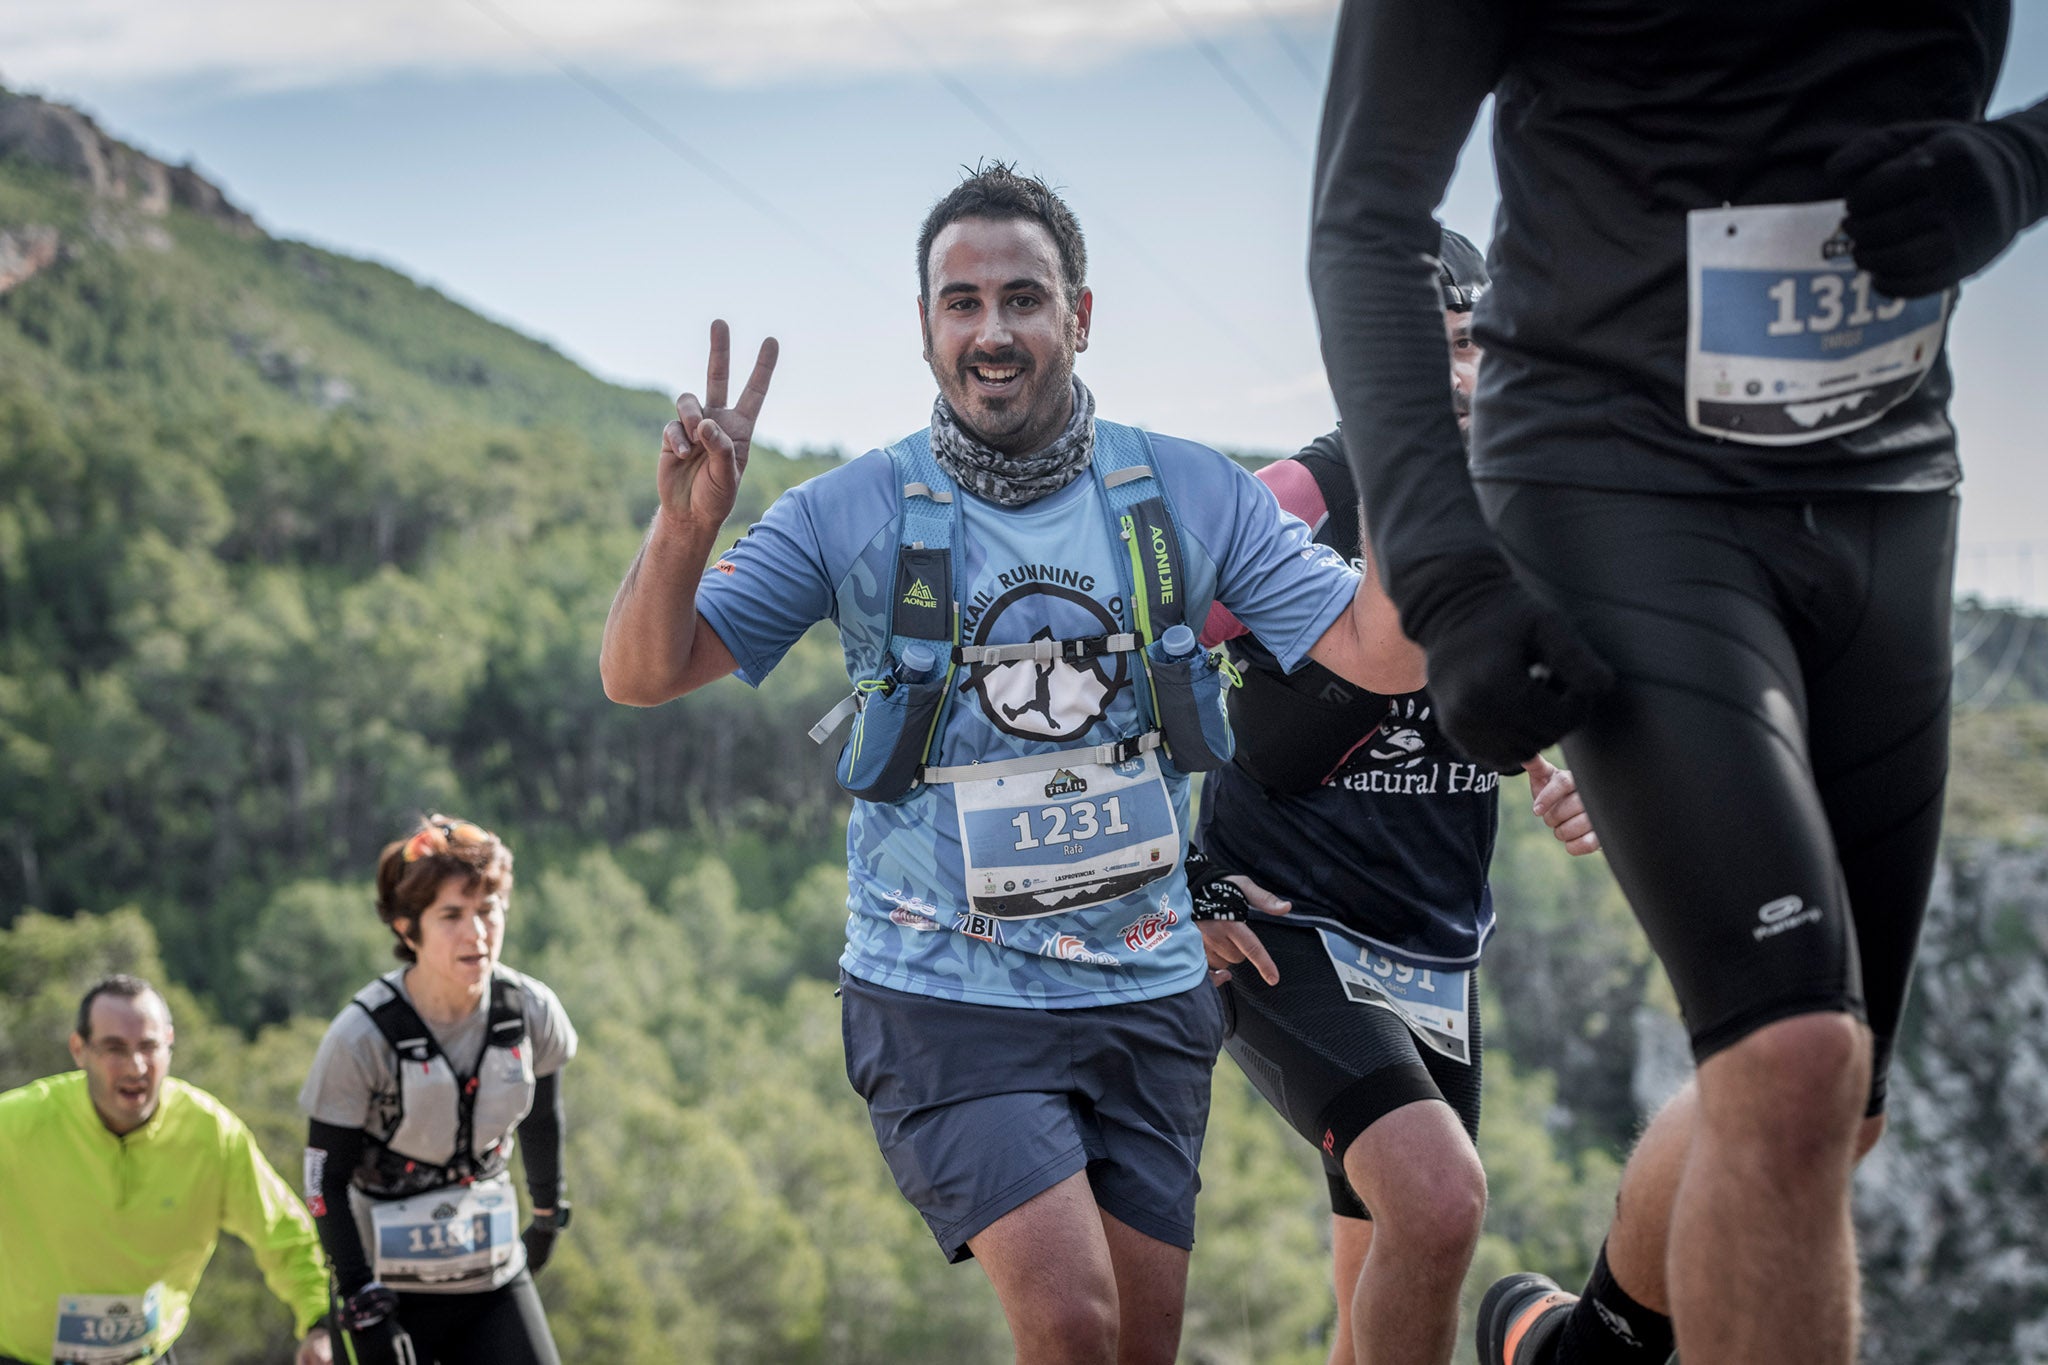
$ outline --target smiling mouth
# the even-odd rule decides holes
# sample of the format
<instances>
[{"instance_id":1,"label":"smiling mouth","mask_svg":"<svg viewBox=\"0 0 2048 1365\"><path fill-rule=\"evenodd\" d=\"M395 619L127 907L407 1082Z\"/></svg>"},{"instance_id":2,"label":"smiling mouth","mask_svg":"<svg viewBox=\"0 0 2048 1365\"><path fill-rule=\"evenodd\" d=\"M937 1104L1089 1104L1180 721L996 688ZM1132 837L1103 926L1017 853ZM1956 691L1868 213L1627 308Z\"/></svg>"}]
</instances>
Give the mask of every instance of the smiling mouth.
<instances>
[{"instance_id":1,"label":"smiling mouth","mask_svg":"<svg viewBox=\"0 0 2048 1365\"><path fill-rule=\"evenodd\" d=\"M984 387L997 390L1007 389L1022 377L1023 367L1014 365L1004 366L978 364L967 367L970 373Z\"/></svg>"}]
</instances>

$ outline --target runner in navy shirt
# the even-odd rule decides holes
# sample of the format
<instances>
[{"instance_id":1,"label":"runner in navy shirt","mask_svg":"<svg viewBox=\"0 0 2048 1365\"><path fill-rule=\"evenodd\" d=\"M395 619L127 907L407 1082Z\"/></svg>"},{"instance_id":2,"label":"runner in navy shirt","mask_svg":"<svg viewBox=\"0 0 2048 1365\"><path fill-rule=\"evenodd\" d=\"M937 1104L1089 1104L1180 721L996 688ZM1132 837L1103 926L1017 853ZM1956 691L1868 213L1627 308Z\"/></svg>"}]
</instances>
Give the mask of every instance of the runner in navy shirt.
<instances>
[{"instance_id":1,"label":"runner in navy shirt","mask_svg":"<svg viewBox=\"0 0 2048 1365\"><path fill-rule=\"evenodd\" d=\"M1247 924L1202 920L1216 966L1248 957L1278 979L1234 972L1223 989L1231 1027L1225 1048L1280 1114L1320 1151L1330 1190L1337 1324L1329 1360L1447 1365L1455 1341L1460 1286L1481 1230L1486 1188L1474 1146L1480 1116L1481 1042L1476 975L1481 947L1494 926L1487 874L1498 822L1500 773L1461 754L1443 738L1421 678L1422 652L1404 639L1393 646L1415 688L1391 696L1362 690L1311 662L1289 674L1256 635L1219 607L1204 638L1227 640L1244 681L1230 696L1238 749L1232 765L1207 780L1198 834L1207 904L1223 874L1242 874L1255 904L1276 893L1292 904L1285 917L1259 913ZM1339 432L1258 473L1284 508L1315 529L1317 541L1363 564L1358 503ZM1471 338L1471 307L1487 279L1478 251L1456 233L1444 233L1440 282L1455 408L1465 410L1481 354ZM1535 808L1575 854L1598 847L1569 775L1536 758L1527 764Z\"/></svg>"}]
</instances>

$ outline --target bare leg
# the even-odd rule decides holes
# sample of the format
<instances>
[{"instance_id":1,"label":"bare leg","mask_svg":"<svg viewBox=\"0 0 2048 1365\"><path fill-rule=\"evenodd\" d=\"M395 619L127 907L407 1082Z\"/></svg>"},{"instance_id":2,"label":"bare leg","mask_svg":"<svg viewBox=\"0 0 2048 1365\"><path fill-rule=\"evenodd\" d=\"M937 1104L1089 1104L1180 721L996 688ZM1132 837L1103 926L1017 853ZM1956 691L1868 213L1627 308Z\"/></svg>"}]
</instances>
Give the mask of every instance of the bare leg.
<instances>
[{"instance_id":1,"label":"bare leg","mask_svg":"<svg viewBox=\"0 0 2048 1365\"><path fill-rule=\"evenodd\" d=\"M1667 1316L1672 1312L1665 1274L1673 1208L1692 1144L1699 1111L1696 1082L1690 1081L1657 1113L1629 1156L1616 1201L1616 1212L1607 1240L1608 1266L1616 1282L1636 1303Z\"/></svg>"},{"instance_id":2,"label":"bare leg","mask_svg":"<svg viewBox=\"0 0 2048 1365\"><path fill-rule=\"evenodd\" d=\"M1697 1082L1690 1081L1660 1110L1636 1144L1624 1171L1607 1245L1608 1267L1616 1282L1636 1302L1668 1317L1672 1311L1665 1273L1673 1207L1698 1120ZM1859 1161L1873 1148L1885 1128L1883 1115L1863 1119L1857 1136L1855 1158Z\"/></svg>"},{"instance_id":3,"label":"bare leg","mask_svg":"<svg viewBox=\"0 0 2048 1365\"><path fill-rule=\"evenodd\" d=\"M1847 1014L1815 1013L1775 1022L1709 1058L1698 1071L1697 1121L1672 1212L1665 1267L1680 1355L1687 1365L1727 1365L1765 1360L1791 1365L1851 1365L1856 1353L1857 1281L1849 1198L1850 1176L1862 1133L1871 1055L1869 1031Z\"/></svg>"},{"instance_id":4,"label":"bare leg","mask_svg":"<svg viewBox=\"0 0 2048 1365\"><path fill-rule=\"evenodd\" d=\"M1485 1179L1479 1160L1454 1111L1441 1101L1425 1099L1394 1110L1367 1129L1343 1154L1346 1176L1374 1217L1373 1231L1355 1291L1350 1324L1356 1365L1448 1365L1456 1342L1459 1290L1480 1234L1485 1205Z\"/></svg>"},{"instance_id":5,"label":"bare leg","mask_svg":"<svg viewBox=\"0 0 2048 1365\"><path fill-rule=\"evenodd\" d=\"M1333 1283L1336 1305L1336 1325L1327 1365L1354 1365L1353 1308L1363 1268L1371 1246L1374 1224L1369 1220L1333 1214L1331 1219L1333 1258Z\"/></svg>"},{"instance_id":6,"label":"bare leg","mask_svg":"<svg viewBox=\"0 0 2048 1365\"><path fill-rule=\"evenodd\" d=\"M1084 1172L1077 1172L1003 1216L968 1242L971 1250L996 1290L1010 1328L1019 1365L1110 1365L1118 1359L1118 1283L1103 1222Z\"/></svg>"},{"instance_id":7,"label":"bare leg","mask_svg":"<svg viewBox=\"0 0 2048 1365\"><path fill-rule=\"evenodd\" d=\"M1102 1211L1100 1221L1114 1271L1119 1315L1116 1359L1119 1365L1173 1365L1181 1335L1190 1252L1155 1239Z\"/></svg>"}]
</instances>

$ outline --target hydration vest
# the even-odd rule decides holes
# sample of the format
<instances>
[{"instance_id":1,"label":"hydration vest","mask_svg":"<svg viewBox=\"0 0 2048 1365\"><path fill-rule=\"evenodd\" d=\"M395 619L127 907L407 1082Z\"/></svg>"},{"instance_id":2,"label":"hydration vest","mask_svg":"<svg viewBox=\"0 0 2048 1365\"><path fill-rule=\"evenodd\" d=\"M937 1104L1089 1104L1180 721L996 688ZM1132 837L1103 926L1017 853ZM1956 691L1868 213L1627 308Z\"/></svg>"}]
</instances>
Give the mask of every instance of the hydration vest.
<instances>
[{"instance_id":1,"label":"hydration vest","mask_svg":"<svg viewBox=\"0 0 2048 1365\"><path fill-rule=\"evenodd\" d=\"M396 1053L399 1086L396 1125L381 1140L374 1133L352 1183L372 1197L390 1199L500 1174L510 1161L513 1130L531 1109L535 1094L535 1078L524 1011L525 993L515 976L502 967L493 970L484 1046L472 1073L459 1074L413 1006L396 987L403 968L369 983L354 998Z\"/></svg>"},{"instance_id":2,"label":"hydration vest","mask_svg":"<svg viewBox=\"0 0 2048 1365\"><path fill-rule=\"evenodd\" d=\"M1232 645L1242 670L1241 684L1228 692L1228 715L1236 743L1233 761L1239 770L1269 791L1292 794L1313 790L1342 774L1387 717L1388 699L1349 682L1321 665L1307 659L1291 674L1283 672L1271 655L1255 643ZM1315 539L1354 560L1360 553L1362 532L1355 484L1342 447L1326 436L1295 457L1313 477L1324 502L1326 518L1315 530Z\"/></svg>"},{"instance_id":3,"label":"hydration vest","mask_svg":"<svg viewBox=\"0 0 2048 1365\"><path fill-rule=\"evenodd\" d=\"M1220 768L1231 756L1230 730L1218 696L1218 656L1193 648L1181 655L1168 654L1159 643L1169 629L1187 624L1186 581L1181 543L1163 486L1151 467L1152 447L1143 430L1097 419L1090 473L1107 513L1107 530L1127 548L1118 561L1134 617L1134 630L1072 639L1045 639L998 645L963 645L960 641L958 503L956 486L932 454L928 428L887 447L899 491L896 573L882 654L875 677L855 679L854 691L811 729L811 739L822 744L848 715L858 716L837 768L841 785L858 798L880 802L899 801L923 784L980 780L1088 763L1118 764L1159 748L1181 773ZM1136 692L1144 729L1117 741L948 767L928 763L958 667L1026 661L1084 660L1118 654L1135 654L1147 684Z\"/></svg>"}]
</instances>

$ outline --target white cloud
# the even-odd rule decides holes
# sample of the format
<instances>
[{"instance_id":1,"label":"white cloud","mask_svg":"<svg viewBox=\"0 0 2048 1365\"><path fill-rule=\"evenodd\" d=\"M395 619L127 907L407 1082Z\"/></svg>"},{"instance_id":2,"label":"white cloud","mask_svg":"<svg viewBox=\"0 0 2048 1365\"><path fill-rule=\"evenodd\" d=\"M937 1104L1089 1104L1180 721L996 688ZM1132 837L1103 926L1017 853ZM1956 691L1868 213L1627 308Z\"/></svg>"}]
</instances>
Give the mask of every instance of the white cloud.
<instances>
[{"instance_id":1,"label":"white cloud","mask_svg":"<svg viewBox=\"0 0 2048 1365\"><path fill-rule=\"evenodd\" d=\"M806 75L897 72L934 60L969 82L977 66L1091 66L1134 49L1185 42L1176 11L1204 30L1327 11L1332 0L1031 0L1025 4L978 5L956 0L320 0L17 0L0 6L0 79L55 91L119 80L150 83L205 79L248 90L339 84L402 71L523 71L549 67L548 49L565 60L602 67L683 70L722 86L779 83Z\"/></svg>"}]
</instances>

